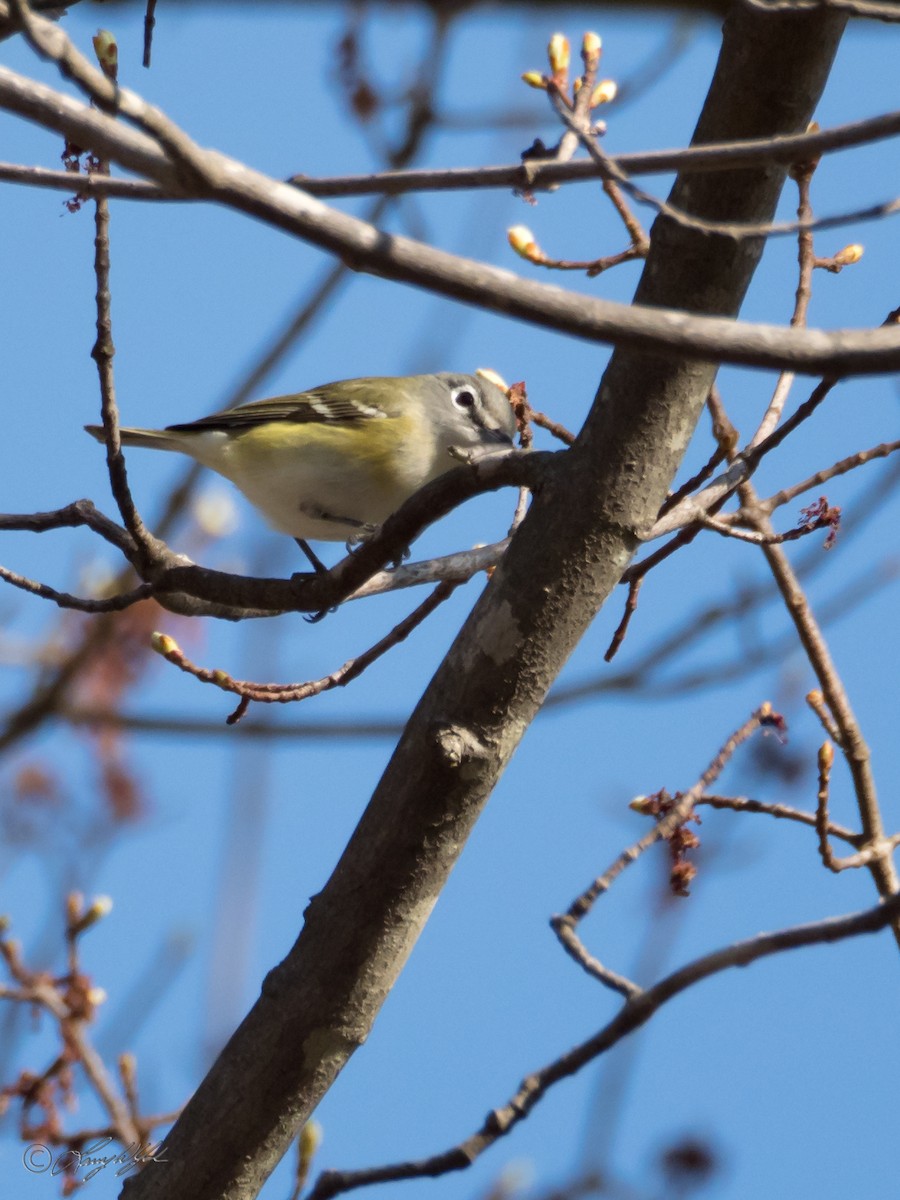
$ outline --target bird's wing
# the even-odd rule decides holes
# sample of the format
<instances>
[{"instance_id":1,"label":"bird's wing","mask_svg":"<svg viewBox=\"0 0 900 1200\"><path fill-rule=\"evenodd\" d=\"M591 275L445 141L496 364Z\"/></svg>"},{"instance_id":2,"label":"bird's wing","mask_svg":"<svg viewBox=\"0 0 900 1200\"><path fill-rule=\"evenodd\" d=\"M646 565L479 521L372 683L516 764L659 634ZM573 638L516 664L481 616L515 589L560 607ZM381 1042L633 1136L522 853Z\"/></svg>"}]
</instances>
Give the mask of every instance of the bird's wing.
<instances>
[{"instance_id":1,"label":"bird's wing","mask_svg":"<svg viewBox=\"0 0 900 1200\"><path fill-rule=\"evenodd\" d=\"M275 421L284 421L292 423L326 422L333 423L357 422L362 420L384 418L388 415L379 405L367 402L365 381L349 380L326 385L319 389L251 402L230 410L210 415L192 422L170 425L166 429L175 432L218 430L227 431L253 427Z\"/></svg>"}]
</instances>

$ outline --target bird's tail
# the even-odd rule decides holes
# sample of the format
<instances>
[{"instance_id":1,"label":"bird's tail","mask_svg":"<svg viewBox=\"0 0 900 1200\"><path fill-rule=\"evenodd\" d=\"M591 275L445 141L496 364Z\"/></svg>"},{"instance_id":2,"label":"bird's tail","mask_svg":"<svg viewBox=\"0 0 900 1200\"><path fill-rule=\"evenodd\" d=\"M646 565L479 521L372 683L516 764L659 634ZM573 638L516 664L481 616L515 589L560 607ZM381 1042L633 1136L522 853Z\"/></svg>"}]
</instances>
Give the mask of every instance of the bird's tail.
<instances>
[{"instance_id":1,"label":"bird's tail","mask_svg":"<svg viewBox=\"0 0 900 1200\"><path fill-rule=\"evenodd\" d=\"M157 449L174 451L183 450L183 441L165 431L135 428L120 428L120 435L122 443L127 446L140 446ZM97 441L103 443L104 439L103 427L98 425L85 425L83 429Z\"/></svg>"}]
</instances>

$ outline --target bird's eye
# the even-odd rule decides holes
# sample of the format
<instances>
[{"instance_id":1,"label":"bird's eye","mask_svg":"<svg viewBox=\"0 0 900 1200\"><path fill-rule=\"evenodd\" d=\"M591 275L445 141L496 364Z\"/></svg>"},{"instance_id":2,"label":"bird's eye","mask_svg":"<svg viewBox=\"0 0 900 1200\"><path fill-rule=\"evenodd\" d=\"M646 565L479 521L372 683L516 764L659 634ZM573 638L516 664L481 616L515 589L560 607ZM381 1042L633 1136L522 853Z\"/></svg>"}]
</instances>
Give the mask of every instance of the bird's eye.
<instances>
[{"instance_id":1,"label":"bird's eye","mask_svg":"<svg viewBox=\"0 0 900 1200\"><path fill-rule=\"evenodd\" d=\"M474 394L471 390L463 388L453 394L453 403L459 408L463 410L471 410L476 405L476 398Z\"/></svg>"}]
</instances>

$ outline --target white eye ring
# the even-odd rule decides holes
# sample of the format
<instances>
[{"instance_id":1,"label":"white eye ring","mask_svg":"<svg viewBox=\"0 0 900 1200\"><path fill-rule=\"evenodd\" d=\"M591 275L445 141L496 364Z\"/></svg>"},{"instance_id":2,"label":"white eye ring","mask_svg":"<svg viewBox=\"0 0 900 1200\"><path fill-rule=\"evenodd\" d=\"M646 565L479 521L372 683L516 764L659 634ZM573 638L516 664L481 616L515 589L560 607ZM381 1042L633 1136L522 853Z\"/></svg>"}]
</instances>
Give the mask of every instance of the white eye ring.
<instances>
[{"instance_id":1,"label":"white eye ring","mask_svg":"<svg viewBox=\"0 0 900 1200\"><path fill-rule=\"evenodd\" d=\"M464 387L453 393L452 400L455 406L465 411L470 411L474 409L476 405L476 396L470 388Z\"/></svg>"}]
</instances>

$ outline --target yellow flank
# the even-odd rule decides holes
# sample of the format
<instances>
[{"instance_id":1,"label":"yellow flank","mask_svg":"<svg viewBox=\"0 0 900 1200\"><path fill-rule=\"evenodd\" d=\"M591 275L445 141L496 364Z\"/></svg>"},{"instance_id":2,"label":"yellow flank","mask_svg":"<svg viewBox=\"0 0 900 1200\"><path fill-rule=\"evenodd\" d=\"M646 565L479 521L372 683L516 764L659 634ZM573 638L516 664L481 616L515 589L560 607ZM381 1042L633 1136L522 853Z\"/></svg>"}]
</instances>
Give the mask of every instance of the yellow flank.
<instances>
[{"instance_id":1,"label":"yellow flank","mask_svg":"<svg viewBox=\"0 0 900 1200\"><path fill-rule=\"evenodd\" d=\"M274 421L231 432L227 437L215 431L182 434L183 444L196 459L233 481L274 527L293 536L338 540L347 538L362 524L380 523L425 482L453 465L447 454L440 455L435 437L418 437L415 417L405 414L398 417L370 418L360 422L306 422Z\"/></svg>"},{"instance_id":2,"label":"yellow flank","mask_svg":"<svg viewBox=\"0 0 900 1200\"><path fill-rule=\"evenodd\" d=\"M221 452L240 472L277 470L299 460L318 460L325 470L334 455L343 471L354 470L367 477L377 489L390 493L406 490L426 473L435 448L415 439L416 428L411 416L366 420L362 422L303 422L273 421L233 433Z\"/></svg>"}]
</instances>

